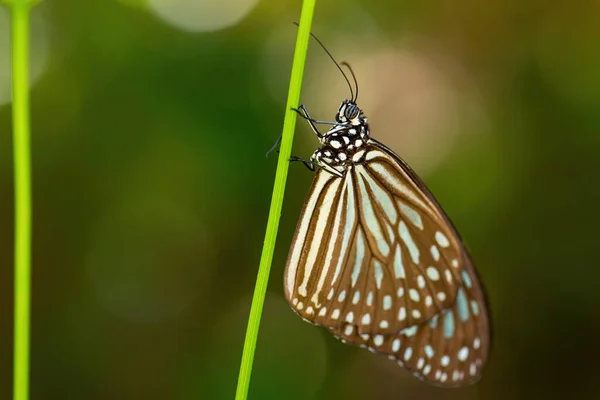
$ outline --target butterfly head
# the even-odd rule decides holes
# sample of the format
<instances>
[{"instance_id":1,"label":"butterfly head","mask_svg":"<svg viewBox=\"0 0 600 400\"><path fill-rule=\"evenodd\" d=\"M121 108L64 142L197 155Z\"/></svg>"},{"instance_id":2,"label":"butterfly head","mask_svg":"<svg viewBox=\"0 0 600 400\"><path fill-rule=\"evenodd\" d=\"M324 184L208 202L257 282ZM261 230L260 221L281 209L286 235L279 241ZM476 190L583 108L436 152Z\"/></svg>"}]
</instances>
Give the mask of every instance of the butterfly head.
<instances>
[{"instance_id":1,"label":"butterfly head","mask_svg":"<svg viewBox=\"0 0 600 400\"><path fill-rule=\"evenodd\" d=\"M336 121L341 124L356 126L360 126L365 124L367 120L362 111L354 101L345 99L341 104L336 115Z\"/></svg>"}]
</instances>

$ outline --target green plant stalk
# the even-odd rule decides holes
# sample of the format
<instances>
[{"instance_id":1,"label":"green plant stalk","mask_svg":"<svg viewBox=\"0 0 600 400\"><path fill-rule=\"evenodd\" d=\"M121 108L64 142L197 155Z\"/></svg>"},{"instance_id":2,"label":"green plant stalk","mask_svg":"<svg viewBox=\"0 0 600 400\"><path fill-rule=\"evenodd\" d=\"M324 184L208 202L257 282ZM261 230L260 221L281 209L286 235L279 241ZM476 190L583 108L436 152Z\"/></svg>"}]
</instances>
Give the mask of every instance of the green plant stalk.
<instances>
[{"instance_id":1,"label":"green plant stalk","mask_svg":"<svg viewBox=\"0 0 600 400\"><path fill-rule=\"evenodd\" d=\"M297 114L290 109L298 107L311 26L316 0L304 0L302 7L292 68L280 149L271 203L264 242L248 323L243 350L235 400L247 400L251 373L259 328L274 251L279 224L292 146L294 130L297 118Z\"/></svg>"},{"instance_id":2,"label":"green plant stalk","mask_svg":"<svg viewBox=\"0 0 600 400\"><path fill-rule=\"evenodd\" d=\"M30 2L25 0L14 0L11 5L11 24L13 99L13 135L15 198L14 206L15 210L14 287L14 368L13 396L14 400L27 400L29 396L30 319L31 279L31 191L30 146L28 61L29 49L29 20Z\"/></svg>"}]
</instances>

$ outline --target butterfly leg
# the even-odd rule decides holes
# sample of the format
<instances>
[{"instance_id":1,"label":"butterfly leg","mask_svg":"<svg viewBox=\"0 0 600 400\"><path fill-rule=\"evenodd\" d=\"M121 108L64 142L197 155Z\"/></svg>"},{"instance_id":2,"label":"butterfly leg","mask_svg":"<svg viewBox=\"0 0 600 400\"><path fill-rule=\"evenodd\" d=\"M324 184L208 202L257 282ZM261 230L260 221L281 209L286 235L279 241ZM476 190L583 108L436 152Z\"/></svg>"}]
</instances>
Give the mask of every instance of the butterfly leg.
<instances>
[{"instance_id":1,"label":"butterfly leg","mask_svg":"<svg viewBox=\"0 0 600 400\"><path fill-rule=\"evenodd\" d=\"M312 130L316 133L319 138L323 137L323 135L318 129L315 124L324 124L335 125L335 122L324 121L320 121L312 119L308 113L308 112L304 105L300 105L298 109L296 108L290 108L294 111L299 114L302 118L306 120L310 123ZM275 150L280 143L283 135L280 135L272 147L266 152L266 157ZM299 160L292 160L295 161L301 161Z\"/></svg>"},{"instance_id":2,"label":"butterfly leg","mask_svg":"<svg viewBox=\"0 0 600 400\"><path fill-rule=\"evenodd\" d=\"M280 135L272 147L267 151L266 156L267 158L271 152L272 152L278 147L280 143L282 138L282 134L280 134ZM279 150L277 150L277 153L279 153Z\"/></svg>"},{"instance_id":3,"label":"butterfly leg","mask_svg":"<svg viewBox=\"0 0 600 400\"><path fill-rule=\"evenodd\" d=\"M294 111L300 115L300 117L306 120L314 122L315 124L336 125L338 124L338 122L328 121L318 120L314 119L308 115L308 113L304 105L300 105L299 108L292 108L290 109Z\"/></svg>"},{"instance_id":4,"label":"butterfly leg","mask_svg":"<svg viewBox=\"0 0 600 400\"><path fill-rule=\"evenodd\" d=\"M308 160L306 160L296 156L292 156L291 158L290 156L290 162L300 161L301 162L310 170L313 171L315 171L316 167L314 162L312 159Z\"/></svg>"},{"instance_id":5,"label":"butterfly leg","mask_svg":"<svg viewBox=\"0 0 600 400\"><path fill-rule=\"evenodd\" d=\"M315 120L311 118L307 110L304 105L300 105L298 109L292 108L292 110L296 112L310 124L311 128L318 138L322 138L323 134L321 133L316 125L316 123L329 123Z\"/></svg>"},{"instance_id":6,"label":"butterfly leg","mask_svg":"<svg viewBox=\"0 0 600 400\"><path fill-rule=\"evenodd\" d=\"M311 162L312 162L314 166L315 164L326 171L334 175L341 177L345 176L344 175L343 173L337 170L331 165L323 159L323 155L322 151L319 149L315 151L315 152L311 157Z\"/></svg>"}]
</instances>

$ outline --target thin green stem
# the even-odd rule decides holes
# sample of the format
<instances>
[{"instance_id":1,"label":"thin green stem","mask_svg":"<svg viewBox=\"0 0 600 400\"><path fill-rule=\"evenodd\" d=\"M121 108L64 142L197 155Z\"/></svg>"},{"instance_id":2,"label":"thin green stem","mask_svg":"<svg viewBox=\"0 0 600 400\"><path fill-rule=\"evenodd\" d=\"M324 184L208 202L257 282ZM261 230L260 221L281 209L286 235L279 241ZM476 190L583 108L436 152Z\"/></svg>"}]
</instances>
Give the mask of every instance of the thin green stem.
<instances>
[{"instance_id":1,"label":"thin green stem","mask_svg":"<svg viewBox=\"0 0 600 400\"><path fill-rule=\"evenodd\" d=\"M264 242L248 323L243 350L236 394L236 400L247 400L248 391L255 350L266 291L277 235L289 165L294 132L297 116L290 108L297 107L299 102L310 31L316 0L304 0L302 8L293 62L281 143L270 209Z\"/></svg>"},{"instance_id":2,"label":"thin green stem","mask_svg":"<svg viewBox=\"0 0 600 400\"><path fill-rule=\"evenodd\" d=\"M15 239L14 258L15 262L14 281L14 381L13 396L14 400L27 400L29 396L30 315L31 243L31 190L30 147L28 61L29 49L29 1L20 1L14 0L11 6L12 11L11 20L13 99L13 136L15 196Z\"/></svg>"}]
</instances>

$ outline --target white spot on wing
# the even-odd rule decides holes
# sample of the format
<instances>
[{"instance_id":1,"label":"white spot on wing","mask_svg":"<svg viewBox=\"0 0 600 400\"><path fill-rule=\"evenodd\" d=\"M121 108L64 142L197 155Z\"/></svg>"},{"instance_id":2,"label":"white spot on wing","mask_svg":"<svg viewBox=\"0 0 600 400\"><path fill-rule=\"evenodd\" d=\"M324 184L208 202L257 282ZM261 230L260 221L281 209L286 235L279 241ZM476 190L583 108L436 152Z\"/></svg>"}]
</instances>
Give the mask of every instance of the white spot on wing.
<instances>
[{"instance_id":1,"label":"white spot on wing","mask_svg":"<svg viewBox=\"0 0 600 400\"><path fill-rule=\"evenodd\" d=\"M469 309L468 304L465 293L463 287L459 288L457 294L456 303L458 311L459 318L464 322L469 318Z\"/></svg>"},{"instance_id":2,"label":"white spot on wing","mask_svg":"<svg viewBox=\"0 0 600 400\"><path fill-rule=\"evenodd\" d=\"M351 311L347 313L346 318L346 322L351 323L354 321L354 313Z\"/></svg>"},{"instance_id":3,"label":"white spot on wing","mask_svg":"<svg viewBox=\"0 0 600 400\"><path fill-rule=\"evenodd\" d=\"M444 317L444 324L443 328L444 332L444 337L448 339L453 337L454 335L455 330L454 319L454 314L451 312L447 312Z\"/></svg>"},{"instance_id":4,"label":"white spot on wing","mask_svg":"<svg viewBox=\"0 0 600 400\"><path fill-rule=\"evenodd\" d=\"M416 333L418 329L418 327L417 325L413 325L403 330L402 333L408 337L414 336Z\"/></svg>"},{"instance_id":5,"label":"white spot on wing","mask_svg":"<svg viewBox=\"0 0 600 400\"><path fill-rule=\"evenodd\" d=\"M477 371L477 368L475 364L473 363L471 364L470 365L469 372L471 376L475 376Z\"/></svg>"},{"instance_id":6,"label":"white spot on wing","mask_svg":"<svg viewBox=\"0 0 600 400\"><path fill-rule=\"evenodd\" d=\"M425 353L429 359L433 357L435 353L431 345L426 345L424 348Z\"/></svg>"},{"instance_id":7,"label":"white spot on wing","mask_svg":"<svg viewBox=\"0 0 600 400\"><path fill-rule=\"evenodd\" d=\"M450 359L448 355L444 355L441 359L441 365L444 366L448 366L450 361Z\"/></svg>"},{"instance_id":8,"label":"white spot on wing","mask_svg":"<svg viewBox=\"0 0 600 400\"><path fill-rule=\"evenodd\" d=\"M347 337L348 336L352 335L354 328L354 326L352 325L346 325L344 333Z\"/></svg>"},{"instance_id":9,"label":"white spot on wing","mask_svg":"<svg viewBox=\"0 0 600 400\"><path fill-rule=\"evenodd\" d=\"M401 278L405 278L405 272L402 260L401 247L400 249L399 243L396 247L394 258L394 271L396 278L401 279Z\"/></svg>"},{"instance_id":10,"label":"white spot on wing","mask_svg":"<svg viewBox=\"0 0 600 400\"><path fill-rule=\"evenodd\" d=\"M452 379L454 381L458 381L458 380L460 377L460 372L459 370L455 370L454 372L453 370Z\"/></svg>"},{"instance_id":11,"label":"white spot on wing","mask_svg":"<svg viewBox=\"0 0 600 400\"><path fill-rule=\"evenodd\" d=\"M466 287L470 289L472 286L472 282L470 277L466 270L463 269L461 273L463 283L464 283Z\"/></svg>"},{"instance_id":12,"label":"white spot on wing","mask_svg":"<svg viewBox=\"0 0 600 400\"><path fill-rule=\"evenodd\" d=\"M438 248L436 245L432 245L430 251L434 260L437 261L439 261L440 257L439 249Z\"/></svg>"},{"instance_id":13,"label":"white spot on wing","mask_svg":"<svg viewBox=\"0 0 600 400\"><path fill-rule=\"evenodd\" d=\"M429 278L434 281L438 281L440 278L439 272L436 267L431 266L427 268L427 271L426 271Z\"/></svg>"},{"instance_id":14,"label":"white spot on wing","mask_svg":"<svg viewBox=\"0 0 600 400\"><path fill-rule=\"evenodd\" d=\"M413 240L411 235L403 221L400 221L399 226L399 233L401 238L404 242L408 249L413 262L418 265L419 261L420 253L418 248Z\"/></svg>"},{"instance_id":15,"label":"white spot on wing","mask_svg":"<svg viewBox=\"0 0 600 400\"><path fill-rule=\"evenodd\" d=\"M473 314L476 316L479 314L479 306L476 300L471 300L471 306Z\"/></svg>"},{"instance_id":16,"label":"white spot on wing","mask_svg":"<svg viewBox=\"0 0 600 400\"><path fill-rule=\"evenodd\" d=\"M445 272L446 280L449 282L447 283L452 283L452 274L449 269L446 269Z\"/></svg>"},{"instance_id":17,"label":"white spot on wing","mask_svg":"<svg viewBox=\"0 0 600 400\"><path fill-rule=\"evenodd\" d=\"M370 161L376 158L381 157L386 157L386 155L382 152L378 150L372 150L367 154L366 159L368 161Z\"/></svg>"},{"instance_id":18,"label":"white spot on wing","mask_svg":"<svg viewBox=\"0 0 600 400\"><path fill-rule=\"evenodd\" d=\"M420 297L418 291L415 289L410 289L409 292L409 296L414 302L418 302L420 301Z\"/></svg>"},{"instance_id":19,"label":"white spot on wing","mask_svg":"<svg viewBox=\"0 0 600 400\"><path fill-rule=\"evenodd\" d=\"M392 305L392 297L389 295L385 295L383 301L383 306L384 310L388 310L391 309Z\"/></svg>"},{"instance_id":20,"label":"white spot on wing","mask_svg":"<svg viewBox=\"0 0 600 400\"><path fill-rule=\"evenodd\" d=\"M374 264L374 271L376 283L378 289L381 289L382 282L383 280L383 271L381 263L375 259Z\"/></svg>"},{"instance_id":21,"label":"white spot on wing","mask_svg":"<svg viewBox=\"0 0 600 400\"><path fill-rule=\"evenodd\" d=\"M388 220L384 220L384 223L389 237L390 243L394 243L396 240L395 235L393 229L387 221Z\"/></svg>"},{"instance_id":22,"label":"white spot on wing","mask_svg":"<svg viewBox=\"0 0 600 400\"><path fill-rule=\"evenodd\" d=\"M371 322L371 318L369 313L366 313L362 318L361 323L364 325L369 325Z\"/></svg>"},{"instance_id":23,"label":"white spot on wing","mask_svg":"<svg viewBox=\"0 0 600 400\"><path fill-rule=\"evenodd\" d=\"M352 282L352 287L355 286L359 276L365 255L365 243L363 234L362 230L358 229L356 236L357 236L356 241L356 257L351 276Z\"/></svg>"},{"instance_id":24,"label":"white spot on wing","mask_svg":"<svg viewBox=\"0 0 600 400\"><path fill-rule=\"evenodd\" d=\"M352 157L352 161L356 163L361 161L362 158L365 152L365 150L359 150L361 151L357 151Z\"/></svg>"},{"instance_id":25,"label":"white spot on wing","mask_svg":"<svg viewBox=\"0 0 600 400\"><path fill-rule=\"evenodd\" d=\"M399 311L398 318L400 321L404 321L402 320L406 319L406 311L405 307L401 307Z\"/></svg>"},{"instance_id":26,"label":"white spot on wing","mask_svg":"<svg viewBox=\"0 0 600 400\"><path fill-rule=\"evenodd\" d=\"M438 231L435 234L435 238L439 245L444 248L449 246L450 244L448 239L442 232Z\"/></svg>"},{"instance_id":27,"label":"white spot on wing","mask_svg":"<svg viewBox=\"0 0 600 400\"><path fill-rule=\"evenodd\" d=\"M427 307L428 305L428 307L432 305L432 297L429 295L428 294L425 298L425 303Z\"/></svg>"},{"instance_id":28,"label":"white spot on wing","mask_svg":"<svg viewBox=\"0 0 600 400\"><path fill-rule=\"evenodd\" d=\"M400 209L407 217L413 225L414 225L421 230L425 229L424 228L423 223L421 217L418 212L404 203L398 200L398 204Z\"/></svg>"}]
</instances>

